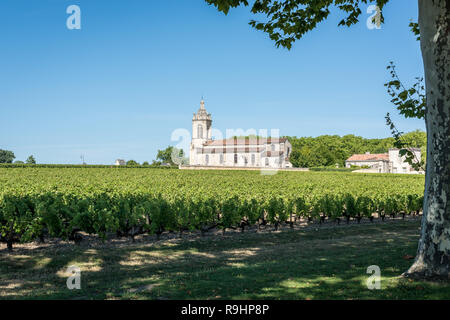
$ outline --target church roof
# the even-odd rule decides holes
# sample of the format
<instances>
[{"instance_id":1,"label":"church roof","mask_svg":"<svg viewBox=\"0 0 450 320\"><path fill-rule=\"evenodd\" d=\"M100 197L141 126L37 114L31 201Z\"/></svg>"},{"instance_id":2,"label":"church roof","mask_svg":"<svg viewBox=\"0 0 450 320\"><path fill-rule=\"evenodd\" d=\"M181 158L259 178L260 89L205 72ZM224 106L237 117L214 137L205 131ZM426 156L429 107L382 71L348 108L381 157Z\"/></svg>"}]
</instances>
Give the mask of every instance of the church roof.
<instances>
[{"instance_id":1,"label":"church roof","mask_svg":"<svg viewBox=\"0 0 450 320\"><path fill-rule=\"evenodd\" d=\"M245 137L247 138L235 138L220 140L214 140L208 141L203 145L206 146L224 146L222 147L231 146L236 146L259 145L284 143L288 140L285 138L251 138Z\"/></svg>"},{"instance_id":2,"label":"church roof","mask_svg":"<svg viewBox=\"0 0 450 320\"><path fill-rule=\"evenodd\" d=\"M247 147L224 148L220 148L198 148L196 153L209 154L232 153L258 153L264 151L264 148L260 147L256 147L251 148Z\"/></svg>"}]
</instances>

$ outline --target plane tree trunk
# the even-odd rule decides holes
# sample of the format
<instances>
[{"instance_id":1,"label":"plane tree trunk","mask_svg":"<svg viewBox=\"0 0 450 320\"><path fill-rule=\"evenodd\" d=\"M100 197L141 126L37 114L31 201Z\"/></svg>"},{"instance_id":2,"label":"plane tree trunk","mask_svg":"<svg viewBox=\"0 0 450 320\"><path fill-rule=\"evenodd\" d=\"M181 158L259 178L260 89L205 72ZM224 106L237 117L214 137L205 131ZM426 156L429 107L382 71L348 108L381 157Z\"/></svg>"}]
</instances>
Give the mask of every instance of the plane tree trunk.
<instances>
[{"instance_id":1,"label":"plane tree trunk","mask_svg":"<svg viewBox=\"0 0 450 320\"><path fill-rule=\"evenodd\" d=\"M427 132L427 158L423 217L419 244L415 262L404 275L408 277L423 279L450 278L450 140L450 4L450 0L419 0L419 20L421 48L424 64L427 102L425 117Z\"/></svg>"}]
</instances>

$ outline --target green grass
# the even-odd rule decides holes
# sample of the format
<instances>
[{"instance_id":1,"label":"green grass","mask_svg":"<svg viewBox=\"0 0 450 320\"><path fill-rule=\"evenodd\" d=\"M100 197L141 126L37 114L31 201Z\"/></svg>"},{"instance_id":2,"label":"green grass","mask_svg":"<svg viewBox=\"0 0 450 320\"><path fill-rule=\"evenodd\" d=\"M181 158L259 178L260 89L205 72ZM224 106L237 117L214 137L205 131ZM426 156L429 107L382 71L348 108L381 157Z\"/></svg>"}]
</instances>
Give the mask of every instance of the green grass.
<instances>
[{"instance_id":1,"label":"green grass","mask_svg":"<svg viewBox=\"0 0 450 320\"><path fill-rule=\"evenodd\" d=\"M2 244L0 254L0 297L4 299L450 299L450 283L436 283L411 281L398 277L413 261L404 259L405 255L415 255L420 227L418 221L400 221L400 222L360 225L327 229L314 229L255 234L243 234L209 237L192 240L184 239L170 240L153 243L104 243L73 245L66 244L39 248L19 248L9 255ZM81 290L67 290L65 270L71 265L78 265L81 269ZM379 265L382 275L381 290L368 290L366 284L368 276L366 270L369 265Z\"/></svg>"}]
</instances>

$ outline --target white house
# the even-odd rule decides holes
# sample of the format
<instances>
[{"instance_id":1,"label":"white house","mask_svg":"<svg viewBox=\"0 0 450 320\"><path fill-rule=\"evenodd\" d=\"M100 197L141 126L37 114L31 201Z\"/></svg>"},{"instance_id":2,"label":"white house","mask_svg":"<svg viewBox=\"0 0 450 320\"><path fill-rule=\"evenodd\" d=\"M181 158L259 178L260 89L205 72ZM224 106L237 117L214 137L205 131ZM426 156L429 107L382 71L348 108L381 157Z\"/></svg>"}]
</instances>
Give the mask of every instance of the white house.
<instances>
[{"instance_id":1,"label":"white house","mask_svg":"<svg viewBox=\"0 0 450 320\"><path fill-rule=\"evenodd\" d=\"M354 166L366 166L370 167L359 171L363 172L392 173L416 174L419 173L424 173L421 171L419 172L414 169L409 163L405 162L405 157L401 157L399 153L400 149L389 149L388 153L378 154L372 154L368 152L364 154L355 154L348 158L345 163L347 168L349 168L353 165ZM421 160L421 148L410 148L409 150L413 152L418 162L422 161Z\"/></svg>"},{"instance_id":2,"label":"white house","mask_svg":"<svg viewBox=\"0 0 450 320\"><path fill-rule=\"evenodd\" d=\"M115 162L116 167L117 166L121 166L126 165L125 160L121 159L117 159Z\"/></svg>"},{"instance_id":3,"label":"white house","mask_svg":"<svg viewBox=\"0 0 450 320\"><path fill-rule=\"evenodd\" d=\"M211 114L207 113L202 99L198 112L194 114L192 121L192 138L190 148L189 162L191 166L255 167L276 168L291 168L292 164L288 161L292 148L290 142L285 138L268 138L256 137L234 138L222 140L212 140L212 119Z\"/></svg>"}]
</instances>

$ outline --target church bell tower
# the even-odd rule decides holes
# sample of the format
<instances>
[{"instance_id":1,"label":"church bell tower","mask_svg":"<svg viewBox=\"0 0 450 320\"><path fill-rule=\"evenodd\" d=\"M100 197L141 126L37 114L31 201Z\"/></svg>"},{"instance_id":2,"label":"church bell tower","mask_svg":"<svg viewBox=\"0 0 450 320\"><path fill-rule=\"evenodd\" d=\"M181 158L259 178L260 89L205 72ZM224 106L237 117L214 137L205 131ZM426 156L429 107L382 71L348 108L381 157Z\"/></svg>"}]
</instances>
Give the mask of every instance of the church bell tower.
<instances>
[{"instance_id":1,"label":"church bell tower","mask_svg":"<svg viewBox=\"0 0 450 320\"><path fill-rule=\"evenodd\" d=\"M190 152L190 165L200 164L199 161L198 156L201 156L201 154L197 155L197 149L201 149L204 143L212 139L212 134L211 130L212 120L211 114L207 113L204 100L202 99L200 103L200 107L197 112L193 114L192 125L192 136Z\"/></svg>"}]
</instances>

